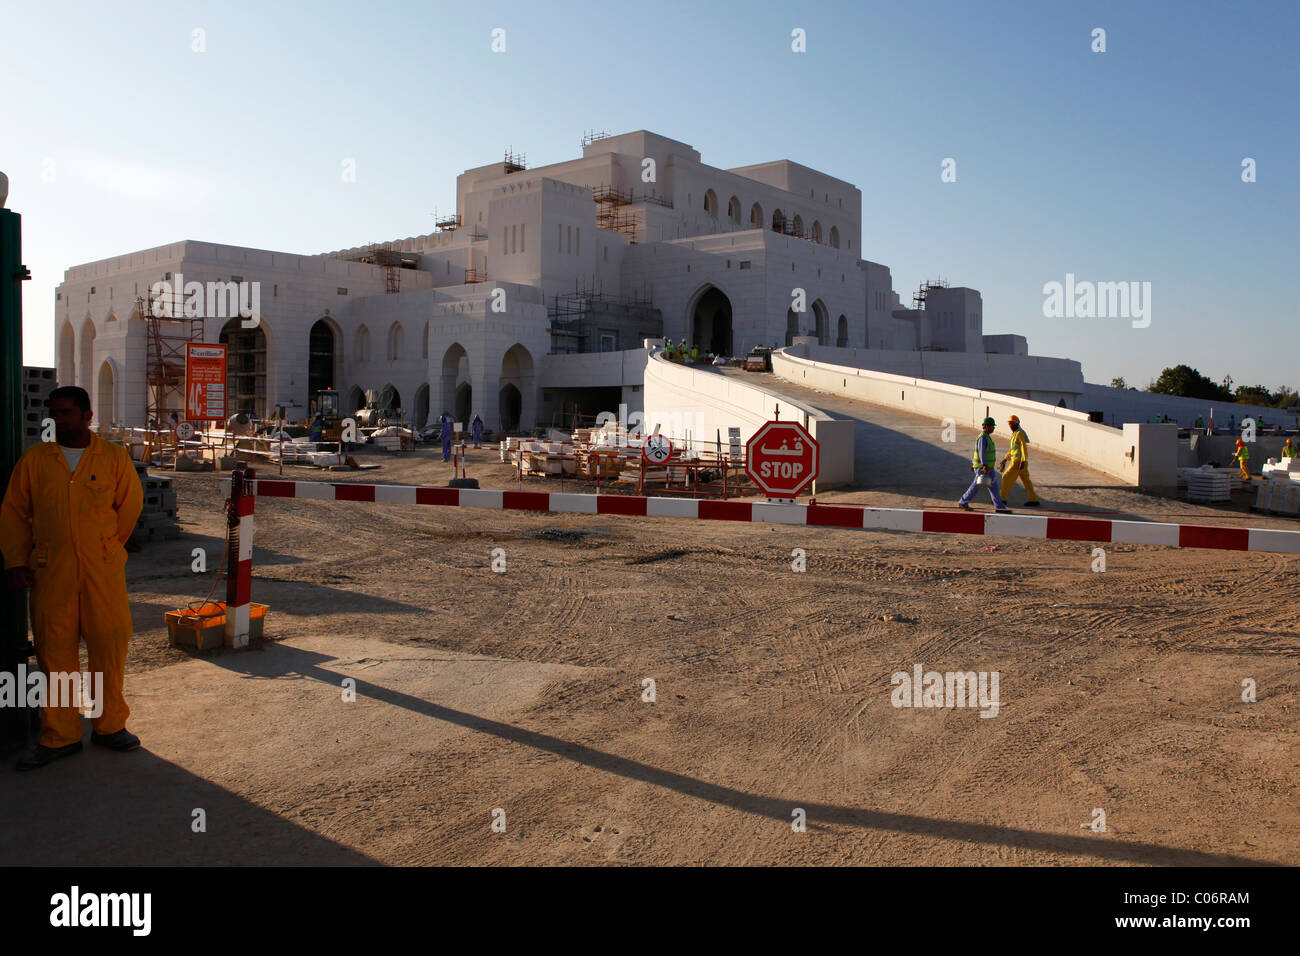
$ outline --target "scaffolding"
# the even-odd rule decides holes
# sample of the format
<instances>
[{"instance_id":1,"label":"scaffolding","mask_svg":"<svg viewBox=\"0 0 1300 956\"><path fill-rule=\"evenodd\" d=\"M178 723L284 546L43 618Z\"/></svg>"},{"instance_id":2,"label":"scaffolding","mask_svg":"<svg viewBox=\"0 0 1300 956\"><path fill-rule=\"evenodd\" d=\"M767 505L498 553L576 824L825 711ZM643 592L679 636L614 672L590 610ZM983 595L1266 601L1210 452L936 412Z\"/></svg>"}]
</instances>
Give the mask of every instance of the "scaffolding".
<instances>
[{"instance_id":1,"label":"scaffolding","mask_svg":"<svg viewBox=\"0 0 1300 956\"><path fill-rule=\"evenodd\" d=\"M628 207L637 201L630 190L625 192L610 186L602 185L597 187L591 187L593 199L596 205L596 214L595 221L598 228L622 233L628 236L630 244L636 244L638 231L642 227L643 220L639 213L629 211Z\"/></svg>"},{"instance_id":2,"label":"scaffolding","mask_svg":"<svg viewBox=\"0 0 1300 956\"><path fill-rule=\"evenodd\" d=\"M600 131L590 130L584 133L579 148L584 149L593 143L610 137L610 133L606 131Z\"/></svg>"},{"instance_id":3,"label":"scaffolding","mask_svg":"<svg viewBox=\"0 0 1300 956\"><path fill-rule=\"evenodd\" d=\"M510 147L507 147L504 154L504 165L506 174L522 171L526 169L526 161L525 154L521 153L515 154Z\"/></svg>"},{"instance_id":4,"label":"scaffolding","mask_svg":"<svg viewBox=\"0 0 1300 956\"><path fill-rule=\"evenodd\" d=\"M465 270L465 285L471 284L484 283L488 281L488 274L486 270L480 270L472 268Z\"/></svg>"},{"instance_id":5,"label":"scaffolding","mask_svg":"<svg viewBox=\"0 0 1300 956\"><path fill-rule=\"evenodd\" d=\"M949 287L948 281L940 278L939 279L923 281L918 288L917 292L913 294L913 309L918 310L924 309L929 292L936 289L945 289Z\"/></svg>"},{"instance_id":6,"label":"scaffolding","mask_svg":"<svg viewBox=\"0 0 1300 956\"><path fill-rule=\"evenodd\" d=\"M402 267L402 258L400 253L390 250L382 249L376 245L372 245L368 253L361 258L361 262L378 266L384 269L387 295L400 292L400 271Z\"/></svg>"},{"instance_id":7,"label":"scaffolding","mask_svg":"<svg viewBox=\"0 0 1300 956\"><path fill-rule=\"evenodd\" d=\"M186 345L203 342L204 326L201 307L186 310L184 291L152 292L136 299L136 310L146 322L146 418L153 427L167 427L172 413L176 413L178 421L186 417L185 399Z\"/></svg>"},{"instance_id":8,"label":"scaffolding","mask_svg":"<svg viewBox=\"0 0 1300 956\"><path fill-rule=\"evenodd\" d=\"M574 292L553 296L548 311L552 341L552 354L561 354L596 351L591 345L598 332L596 328L597 320L603 318L607 324L619 321L635 323L652 338L662 334L662 318L649 299L636 294L629 296L607 295L602 289L576 288Z\"/></svg>"},{"instance_id":9,"label":"scaffolding","mask_svg":"<svg viewBox=\"0 0 1300 956\"><path fill-rule=\"evenodd\" d=\"M463 224L460 214L438 218L435 213L435 230L442 232L449 232L461 227Z\"/></svg>"}]
</instances>

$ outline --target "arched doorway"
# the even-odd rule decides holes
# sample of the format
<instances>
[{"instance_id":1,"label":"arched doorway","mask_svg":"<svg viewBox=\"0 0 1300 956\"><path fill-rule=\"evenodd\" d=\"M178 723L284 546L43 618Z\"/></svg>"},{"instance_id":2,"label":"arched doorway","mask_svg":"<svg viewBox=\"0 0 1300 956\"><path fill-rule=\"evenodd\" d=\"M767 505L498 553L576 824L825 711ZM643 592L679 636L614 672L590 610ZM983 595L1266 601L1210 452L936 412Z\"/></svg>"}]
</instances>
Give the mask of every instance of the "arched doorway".
<instances>
[{"instance_id":1,"label":"arched doorway","mask_svg":"<svg viewBox=\"0 0 1300 956\"><path fill-rule=\"evenodd\" d=\"M467 427L472 420L473 408L472 385L468 382L463 382L457 387L452 415L454 420L461 423Z\"/></svg>"},{"instance_id":2,"label":"arched doorway","mask_svg":"<svg viewBox=\"0 0 1300 956\"><path fill-rule=\"evenodd\" d=\"M785 345L788 347L793 345L793 339L800 334L799 329L799 322L798 315L791 308L787 312L787 327L785 339Z\"/></svg>"},{"instance_id":3,"label":"arched doorway","mask_svg":"<svg viewBox=\"0 0 1300 956\"><path fill-rule=\"evenodd\" d=\"M757 228L761 229L763 226L763 212L760 203L754 203L751 208L750 215L750 224L751 228Z\"/></svg>"},{"instance_id":4,"label":"arched doorway","mask_svg":"<svg viewBox=\"0 0 1300 956\"><path fill-rule=\"evenodd\" d=\"M56 377L59 385L63 386L76 384L75 353L75 332L70 321L64 324L59 337L59 356Z\"/></svg>"},{"instance_id":5,"label":"arched doorway","mask_svg":"<svg viewBox=\"0 0 1300 956\"><path fill-rule=\"evenodd\" d=\"M499 384L499 414L504 432L515 431L531 427L534 413L533 403L534 387L534 363L530 353L522 344L516 343L507 350L502 360Z\"/></svg>"},{"instance_id":6,"label":"arched doorway","mask_svg":"<svg viewBox=\"0 0 1300 956\"><path fill-rule=\"evenodd\" d=\"M826 346L829 342L829 319L827 310L823 302L819 299L813 302L812 309L815 319L815 333L819 345Z\"/></svg>"},{"instance_id":7,"label":"arched doorway","mask_svg":"<svg viewBox=\"0 0 1300 956\"><path fill-rule=\"evenodd\" d=\"M774 211L772 216L771 227L773 231L783 232L785 227L785 216L779 208Z\"/></svg>"},{"instance_id":8,"label":"arched doorway","mask_svg":"<svg viewBox=\"0 0 1300 956\"><path fill-rule=\"evenodd\" d=\"M719 288L710 285L698 295L690 315L691 344L698 346L701 351L728 356L732 354L732 307L728 298Z\"/></svg>"},{"instance_id":9,"label":"arched doorway","mask_svg":"<svg viewBox=\"0 0 1300 956\"><path fill-rule=\"evenodd\" d=\"M93 363L96 332L93 320L87 317L83 325L80 338L79 363L76 378L89 393L95 369Z\"/></svg>"},{"instance_id":10,"label":"arched doorway","mask_svg":"<svg viewBox=\"0 0 1300 956\"><path fill-rule=\"evenodd\" d=\"M262 323L251 329L242 328L242 319L235 317L226 323L219 336L219 342L227 345L227 412L249 414L257 418L265 418L267 414L267 372L268 362L267 339Z\"/></svg>"},{"instance_id":11,"label":"arched doorway","mask_svg":"<svg viewBox=\"0 0 1300 956\"><path fill-rule=\"evenodd\" d=\"M337 349L338 337L335 330L327 320L321 318L311 327L309 339L308 402L314 401L318 391L336 387L339 368Z\"/></svg>"},{"instance_id":12,"label":"arched doorway","mask_svg":"<svg viewBox=\"0 0 1300 956\"><path fill-rule=\"evenodd\" d=\"M114 370L109 361L105 360L99 370L95 401L93 409L101 430L115 423L118 417L117 413Z\"/></svg>"},{"instance_id":13,"label":"arched doorway","mask_svg":"<svg viewBox=\"0 0 1300 956\"><path fill-rule=\"evenodd\" d=\"M502 431L509 433L519 431L522 414L522 395L517 386L512 383L503 386L500 391L499 398L499 405Z\"/></svg>"},{"instance_id":14,"label":"arched doorway","mask_svg":"<svg viewBox=\"0 0 1300 956\"><path fill-rule=\"evenodd\" d=\"M464 401L472 407L472 386L467 351L458 343L453 343L444 354L441 365L439 406L431 411L435 417L444 413L454 416L458 401L461 397L461 390L464 385Z\"/></svg>"},{"instance_id":15,"label":"arched doorway","mask_svg":"<svg viewBox=\"0 0 1300 956\"><path fill-rule=\"evenodd\" d=\"M841 348L848 347L848 324L846 316L842 314L838 319L837 336L836 345Z\"/></svg>"},{"instance_id":16,"label":"arched doorway","mask_svg":"<svg viewBox=\"0 0 1300 956\"><path fill-rule=\"evenodd\" d=\"M417 429L425 427L429 418L429 402L430 388L428 383L424 383L417 389L412 419L412 425Z\"/></svg>"},{"instance_id":17,"label":"arched doorway","mask_svg":"<svg viewBox=\"0 0 1300 956\"><path fill-rule=\"evenodd\" d=\"M364 408L366 401L364 391L358 386L354 385L348 392L348 399L345 408L350 414L354 414Z\"/></svg>"}]
</instances>

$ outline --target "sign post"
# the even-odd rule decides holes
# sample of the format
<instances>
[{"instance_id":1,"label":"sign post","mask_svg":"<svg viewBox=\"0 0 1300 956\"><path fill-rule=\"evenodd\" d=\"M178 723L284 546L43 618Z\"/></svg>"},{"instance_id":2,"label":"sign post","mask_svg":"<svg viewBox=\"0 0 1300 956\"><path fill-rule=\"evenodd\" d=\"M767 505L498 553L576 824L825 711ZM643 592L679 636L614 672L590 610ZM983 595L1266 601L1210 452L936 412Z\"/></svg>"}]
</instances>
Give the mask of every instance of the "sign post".
<instances>
[{"instance_id":1,"label":"sign post","mask_svg":"<svg viewBox=\"0 0 1300 956\"><path fill-rule=\"evenodd\" d=\"M186 419L193 421L225 421L227 414L226 373L227 363L226 358L227 346L223 344L202 344L188 343L186 347Z\"/></svg>"},{"instance_id":2,"label":"sign post","mask_svg":"<svg viewBox=\"0 0 1300 956\"><path fill-rule=\"evenodd\" d=\"M769 421L759 428L746 445L746 471L752 481L763 490L771 501L791 502L818 476L819 446L802 425L795 421Z\"/></svg>"}]
</instances>

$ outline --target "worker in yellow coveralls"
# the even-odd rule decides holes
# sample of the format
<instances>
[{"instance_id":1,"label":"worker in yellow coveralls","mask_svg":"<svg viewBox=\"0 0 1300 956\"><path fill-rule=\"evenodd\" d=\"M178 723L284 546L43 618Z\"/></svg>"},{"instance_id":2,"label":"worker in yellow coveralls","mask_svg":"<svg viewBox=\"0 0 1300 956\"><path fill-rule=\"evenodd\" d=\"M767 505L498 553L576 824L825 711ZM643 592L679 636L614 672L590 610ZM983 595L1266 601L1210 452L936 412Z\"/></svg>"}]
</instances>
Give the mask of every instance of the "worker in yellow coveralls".
<instances>
[{"instance_id":1,"label":"worker in yellow coveralls","mask_svg":"<svg viewBox=\"0 0 1300 956\"><path fill-rule=\"evenodd\" d=\"M54 696L51 675L79 674L79 643L85 640L91 686L102 699L94 701L91 743L120 751L136 749L140 742L125 726L130 712L122 692L128 643L133 629L125 578L126 544L142 510L143 490L128 451L93 434L89 428L93 415L85 389L67 385L51 392L49 403L56 441L35 444L17 462L0 509L0 544L8 586L30 588L30 613L38 664L46 679L47 700L43 702L39 743L20 758L16 769L29 770L81 751L83 731L77 703Z\"/></svg>"},{"instance_id":2,"label":"worker in yellow coveralls","mask_svg":"<svg viewBox=\"0 0 1300 956\"><path fill-rule=\"evenodd\" d=\"M1028 496L1025 507L1040 507L1040 502L1028 474L1027 449L1028 437L1020 425L1019 417L1013 414L1008 418L1008 424L1012 434L1009 449L1001 464L1004 469L1000 489L1002 499L1006 501L1017 480L1022 481Z\"/></svg>"},{"instance_id":3,"label":"worker in yellow coveralls","mask_svg":"<svg viewBox=\"0 0 1300 956\"><path fill-rule=\"evenodd\" d=\"M1240 476L1243 483L1251 483L1251 477L1249 471L1248 463L1250 455L1248 450L1243 440L1239 438L1236 442L1236 450L1233 457L1238 461L1240 468Z\"/></svg>"}]
</instances>

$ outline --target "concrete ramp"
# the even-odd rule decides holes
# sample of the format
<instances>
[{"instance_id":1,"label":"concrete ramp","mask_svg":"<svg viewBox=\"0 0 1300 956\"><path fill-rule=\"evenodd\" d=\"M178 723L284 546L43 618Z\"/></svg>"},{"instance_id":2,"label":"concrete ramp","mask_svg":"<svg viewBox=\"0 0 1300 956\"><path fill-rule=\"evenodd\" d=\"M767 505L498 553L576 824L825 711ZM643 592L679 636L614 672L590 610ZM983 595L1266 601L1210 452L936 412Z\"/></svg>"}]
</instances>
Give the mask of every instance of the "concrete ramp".
<instances>
[{"instance_id":1,"label":"concrete ramp","mask_svg":"<svg viewBox=\"0 0 1300 956\"><path fill-rule=\"evenodd\" d=\"M854 483L854 426L850 420L833 416L817 406L782 390L772 375L704 365L685 365L667 361L659 350L648 352L644 377L644 403L645 423L648 428L659 426L663 434L711 443L719 437L726 446L729 427L739 427L742 442L747 441L760 426L779 414L780 420L801 422L820 445L819 474L813 492Z\"/></svg>"},{"instance_id":2,"label":"concrete ramp","mask_svg":"<svg viewBox=\"0 0 1300 956\"><path fill-rule=\"evenodd\" d=\"M963 426L954 426L956 441L944 443L942 421L803 387L776 375L749 373L770 391L816 407L836 420L852 423L854 438L854 487L922 497L955 498L969 480L969 464L978 430ZM1034 448L1034 435L1028 432L1031 443L1030 472L1035 485L1047 488L1085 488L1126 485L1124 481ZM1006 438L995 435L1000 459L1007 449Z\"/></svg>"}]
</instances>

